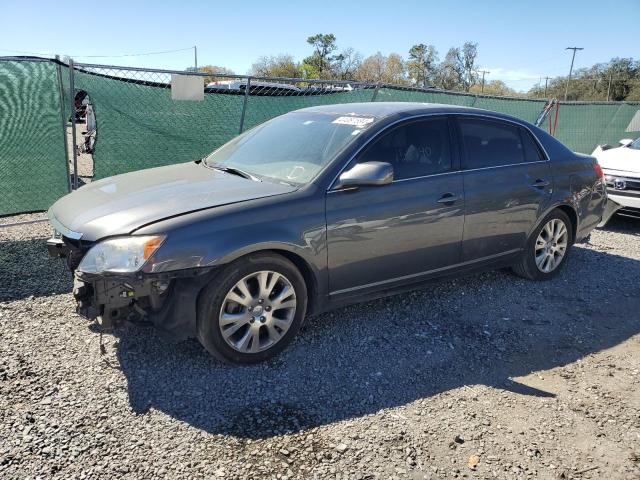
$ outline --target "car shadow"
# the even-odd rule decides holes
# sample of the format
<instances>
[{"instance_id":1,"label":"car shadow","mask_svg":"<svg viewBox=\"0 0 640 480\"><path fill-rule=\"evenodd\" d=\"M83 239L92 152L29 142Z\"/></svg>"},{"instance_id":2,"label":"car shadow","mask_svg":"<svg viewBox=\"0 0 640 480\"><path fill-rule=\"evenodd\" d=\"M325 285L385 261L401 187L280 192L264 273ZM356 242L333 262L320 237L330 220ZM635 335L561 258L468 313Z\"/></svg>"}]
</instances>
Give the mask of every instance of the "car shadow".
<instances>
[{"instance_id":1,"label":"car shadow","mask_svg":"<svg viewBox=\"0 0 640 480\"><path fill-rule=\"evenodd\" d=\"M53 259L48 255L46 245L46 238L32 238L27 240L0 240L0 272L2 272L2 280L0 284L0 302L6 302L24 299L30 297L39 297L71 292L72 288L71 275L62 259Z\"/></svg>"},{"instance_id":2,"label":"car shadow","mask_svg":"<svg viewBox=\"0 0 640 480\"><path fill-rule=\"evenodd\" d=\"M631 218L619 215L614 215L604 227L600 228L601 230L614 232L637 237L640 236L640 219Z\"/></svg>"},{"instance_id":3,"label":"car shadow","mask_svg":"<svg viewBox=\"0 0 640 480\"><path fill-rule=\"evenodd\" d=\"M174 344L164 341L152 328L128 327L116 330L118 362L128 382L129 403L136 413L144 414L153 408L206 432L233 435L242 438L263 438L375 413L464 386L484 385L525 395L553 397L556 392L539 390L515 379L530 373L566 365L597 351L610 348L639 333L640 283L640 261L593 249L577 247L572 252L572 259L558 277L548 282L527 282L504 272L493 272L429 285L422 290L348 307L309 319L293 344L275 360L255 366L237 367L221 364L208 355L195 340Z\"/></svg>"}]
</instances>

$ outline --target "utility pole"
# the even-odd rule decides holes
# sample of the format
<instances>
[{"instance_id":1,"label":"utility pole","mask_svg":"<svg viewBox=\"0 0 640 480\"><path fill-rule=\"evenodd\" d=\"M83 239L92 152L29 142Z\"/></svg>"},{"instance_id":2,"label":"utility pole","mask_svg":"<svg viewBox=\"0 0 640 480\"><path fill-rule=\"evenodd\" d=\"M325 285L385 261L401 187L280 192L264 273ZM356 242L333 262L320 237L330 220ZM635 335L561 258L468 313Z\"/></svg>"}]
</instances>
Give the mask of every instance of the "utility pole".
<instances>
[{"instance_id":1,"label":"utility pole","mask_svg":"<svg viewBox=\"0 0 640 480\"><path fill-rule=\"evenodd\" d=\"M576 52L578 50L582 50L585 48L579 47L568 47L564 50L573 50L573 54L569 73L568 78L566 83L564 99L566 102L567 98L569 85L571 78Z\"/></svg>"},{"instance_id":2,"label":"utility pole","mask_svg":"<svg viewBox=\"0 0 640 480\"><path fill-rule=\"evenodd\" d=\"M481 89L481 93L485 92L484 91L485 79L485 74L491 73L489 72L491 71L484 70L480 70L479 73L482 73Z\"/></svg>"},{"instance_id":3,"label":"utility pole","mask_svg":"<svg viewBox=\"0 0 640 480\"><path fill-rule=\"evenodd\" d=\"M194 46L194 58L195 72L198 72L198 68L197 53L197 46Z\"/></svg>"},{"instance_id":4,"label":"utility pole","mask_svg":"<svg viewBox=\"0 0 640 480\"><path fill-rule=\"evenodd\" d=\"M548 80L552 77L547 77L549 76L545 77L545 83L543 99L547 97L547 90Z\"/></svg>"},{"instance_id":5,"label":"utility pole","mask_svg":"<svg viewBox=\"0 0 640 480\"><path fill-rule=\"evenodd\" d=\"M609 79L608 83L607 96L606 102L610 100L610 96L612 81L612 69L610 69Z\"/></svg>"}]
</instances>

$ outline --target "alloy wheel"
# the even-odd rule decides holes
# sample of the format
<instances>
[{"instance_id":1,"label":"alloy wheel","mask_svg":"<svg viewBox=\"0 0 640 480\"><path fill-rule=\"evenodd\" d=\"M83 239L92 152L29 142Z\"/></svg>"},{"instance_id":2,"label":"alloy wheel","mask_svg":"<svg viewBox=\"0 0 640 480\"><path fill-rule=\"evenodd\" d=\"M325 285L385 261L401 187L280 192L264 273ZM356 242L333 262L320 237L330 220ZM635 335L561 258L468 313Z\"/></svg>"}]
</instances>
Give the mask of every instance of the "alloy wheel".
<instances>
[{"instance_id":1,"label":"alloy wheel","mask_svg":"<svg viewBox=\"0 0 640 480\"><path fill-rule=\"evenodd\" d=\"M224 339L229 346L235 350L244 353L257 353L270 348L281 340L289 329L295 316L297 302L295 289L290 281L282 274L272 271L258 271L243 278L234 285L225 296L220 312L218 321L220 330Z\"/></svg>"},{"instance_id":2,"label":"alloy wheel","mask_svg":"<svg viewBox=\"0 0 640 480\"><path fill-rule=\"evenodd\" d=\"M553 218L547 222L538 235L535 245L535 261L538 269L544 273L549 273L555 270L561 263L567 251L569 236L567 228L564 222L558 218Z\"/></svg>"}]
</instances>

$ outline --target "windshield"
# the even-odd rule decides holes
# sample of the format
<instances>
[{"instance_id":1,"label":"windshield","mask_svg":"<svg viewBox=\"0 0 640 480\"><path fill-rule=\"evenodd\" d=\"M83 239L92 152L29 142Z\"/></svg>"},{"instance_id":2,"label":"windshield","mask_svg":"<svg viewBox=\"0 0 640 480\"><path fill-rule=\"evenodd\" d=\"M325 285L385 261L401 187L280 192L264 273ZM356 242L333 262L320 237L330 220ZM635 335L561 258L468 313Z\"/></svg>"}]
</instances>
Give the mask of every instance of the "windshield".
<instances>
[{"instance_id":1,"label":"windshield","mask_svg":"<svg viewBox=\"0 0 640 480\"><path fill-rule=\"evenodd\" d=\"M314 112L292 112L271 120L254 128L230 141L204 159L208 167L235 168L256 176L269 178L289 183L304 184L312 180L322 168L332 160L336 154L365 129L372 125L374 117L331 114Z\"/></svg>"},{"instance_id":2,"label":"windshield","mask_svg":"<svg viewBox=\"0 0 640 480\"><path fill-rule=\"evenodd\" d=\"M640 138L637 139L628 146L631 148L640 150Z\"/></svg>"}]
</instances>

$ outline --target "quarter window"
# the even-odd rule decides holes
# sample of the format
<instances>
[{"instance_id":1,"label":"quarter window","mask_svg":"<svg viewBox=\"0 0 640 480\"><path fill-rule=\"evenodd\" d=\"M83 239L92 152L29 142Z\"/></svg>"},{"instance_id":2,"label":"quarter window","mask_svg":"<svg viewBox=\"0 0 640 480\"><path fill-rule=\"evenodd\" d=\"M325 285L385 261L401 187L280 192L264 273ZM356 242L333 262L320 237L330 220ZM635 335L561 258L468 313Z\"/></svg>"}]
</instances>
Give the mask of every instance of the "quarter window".
<instances>
[{"instance_id":1,"label":"quarter window","mask_svg":"<svg viewBox=\"0 0 640 480\"><path fill-rule=\"evenodd\" d=\"M357 162L379 161L390 163L394 169L394 179L398 180L424 176L447 172L452 169L452 158L450 148L448 122L446 118L438 118L414 121L394 128L377 139L358 157Z\"/></svg>"},{"instance_id":2,"label":"quarter window","mask_svg":"<svg viewBox=\"0 0 640 480\"><path fill-rule=\"evenodd\" d=\"M533 138L530 132L529 132L523 128L520 128L522 138L522 142L524 151L525 161L530 162L545 160L544 154L542 152L539 146Z\"/></svg>"},{"instance_id":3,"label":"quarter window","mask_svg":"<svg viewBox=\"0 0 640 480\"><path fill-rule=\"evenodd\" d=\"M494 120L464 118L459 120L465 154L465 169L472 169L499 166L522 163L526 160L521 135L517 126Z\"/></svg>"}]
</instances>

